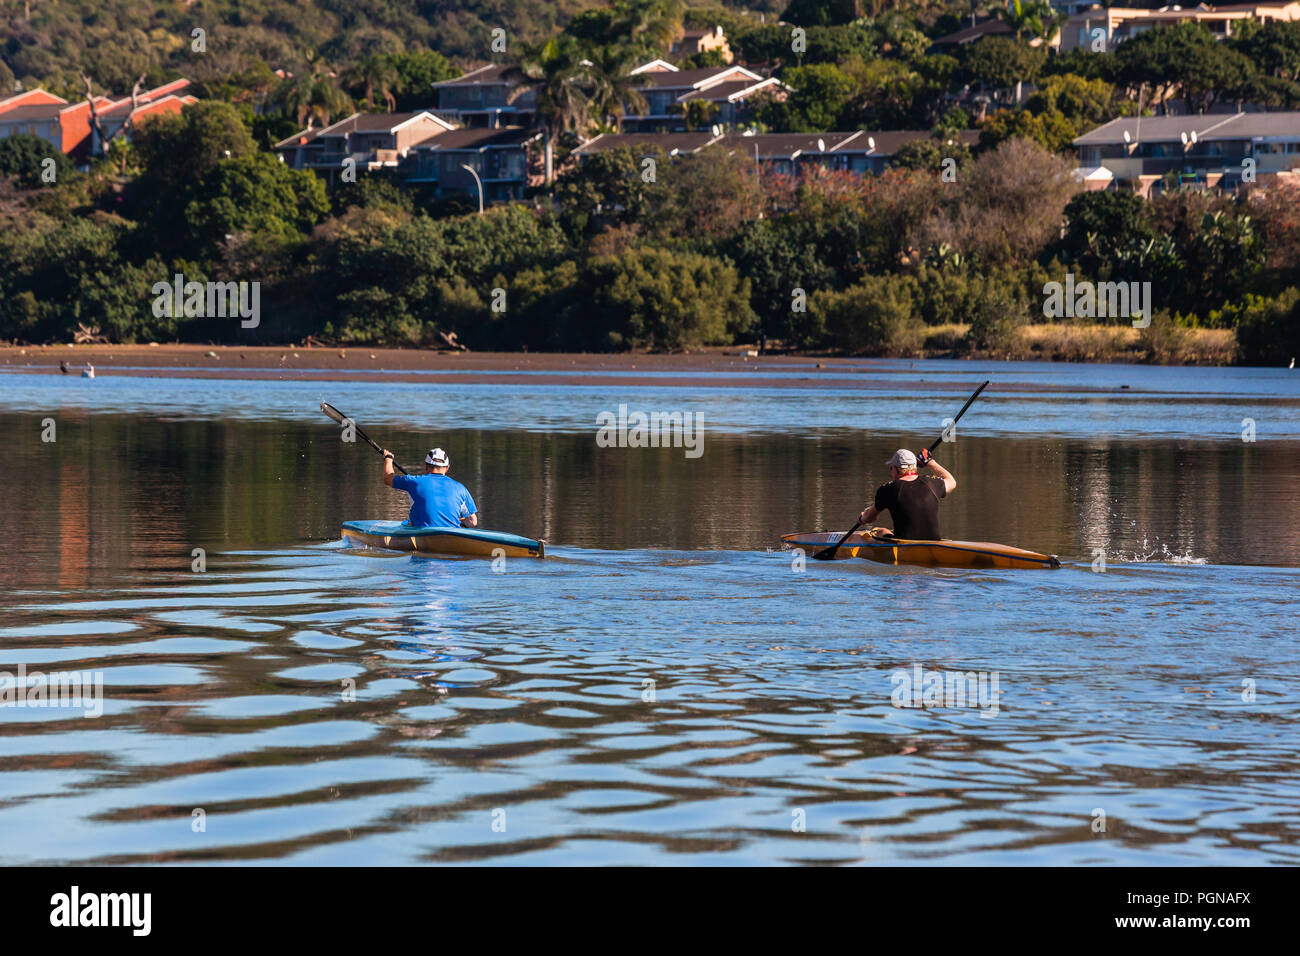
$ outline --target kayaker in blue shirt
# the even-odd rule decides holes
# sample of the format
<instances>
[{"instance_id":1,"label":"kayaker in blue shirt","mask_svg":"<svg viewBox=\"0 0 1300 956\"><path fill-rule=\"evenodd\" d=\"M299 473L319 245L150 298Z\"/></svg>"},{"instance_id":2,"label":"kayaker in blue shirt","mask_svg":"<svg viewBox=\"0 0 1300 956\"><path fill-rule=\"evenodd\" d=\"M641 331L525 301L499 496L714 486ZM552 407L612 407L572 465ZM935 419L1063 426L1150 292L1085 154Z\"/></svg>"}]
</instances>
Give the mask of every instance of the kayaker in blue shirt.
<instances>
[{"instance_id":1,"label":"kayaker in blue shirt","mask_svg":"<svg viewBox=\"0 0 1300 956\"><path fill-rule=\"evenodd\" d=\"M478 514L474 500L466 487L448 476L449 456L442 448L432 448L425 458L426 473L422 475L400 475L394 470L394 454L384 449L384 483L397 490L406 491L412 501L407 523L419 527L478 527Z\"/></svg>"}]
</instances>

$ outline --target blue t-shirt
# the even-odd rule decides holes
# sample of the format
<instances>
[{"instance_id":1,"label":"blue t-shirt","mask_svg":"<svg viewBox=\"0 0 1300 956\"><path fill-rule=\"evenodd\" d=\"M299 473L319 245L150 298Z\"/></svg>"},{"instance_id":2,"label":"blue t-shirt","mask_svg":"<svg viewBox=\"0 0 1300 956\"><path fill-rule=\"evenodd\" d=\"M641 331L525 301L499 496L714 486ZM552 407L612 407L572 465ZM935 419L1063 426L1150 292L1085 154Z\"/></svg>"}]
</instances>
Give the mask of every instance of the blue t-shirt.
<instances>
[{"instance_id":1,"label":"blue t-shirt","mask_svg":"<svg viewBox=\"0 0 1300 956\"><path fill-rule=\"evenodd\" d=\"M473 499L466 487L444 474L425 474L421 475L398 475L393 478L392 487L407 492L413 501L407 522L413 526L461 527L461 517L475 514L477 510Z\"/></svg>"}]
</instances>

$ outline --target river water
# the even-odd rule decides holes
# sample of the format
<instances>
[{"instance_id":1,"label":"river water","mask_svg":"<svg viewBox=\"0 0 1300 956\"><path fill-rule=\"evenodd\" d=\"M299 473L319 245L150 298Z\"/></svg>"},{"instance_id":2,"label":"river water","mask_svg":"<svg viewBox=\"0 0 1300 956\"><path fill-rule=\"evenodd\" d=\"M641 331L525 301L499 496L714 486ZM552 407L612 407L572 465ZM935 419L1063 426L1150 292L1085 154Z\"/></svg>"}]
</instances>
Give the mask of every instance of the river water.
<instances>
[{"instance_id":1,"label":"river water","mask_svg":"<svg viewBox=\"0 0 1300 956\"><path fill-rule=\"evenodd\" d=\"M924 362L819 370L812 364L748 387L590 381L573 387L534 373L507 385L302 381L0 374L0 511L7 545L0 557L0 672L88 672L103 680L102 715L71 707L0 707L0 863L181 862L631 864L1268 864L1300 862L1300 671L1296 603L1300 576L1300 377L1285 370ZM1012 544L1061 556L1060 571L969 571L803 561L779 548L781 532L847 528L880 481L893 448L927 445L985 377L994 382L935 454L960 481L941 509L945 536ZM337 530L344 519L405 517L404 496L381 486L378 454L345 442L317 406L327 399L413 466L437 443L478 500L486 527L547 539L547 560L439 559L341 549ZM700 414L703 451L597 446L597 415L619 408ZM977 676L978 700L910 698L907 681Z\"/></svg>"}]
</instances>

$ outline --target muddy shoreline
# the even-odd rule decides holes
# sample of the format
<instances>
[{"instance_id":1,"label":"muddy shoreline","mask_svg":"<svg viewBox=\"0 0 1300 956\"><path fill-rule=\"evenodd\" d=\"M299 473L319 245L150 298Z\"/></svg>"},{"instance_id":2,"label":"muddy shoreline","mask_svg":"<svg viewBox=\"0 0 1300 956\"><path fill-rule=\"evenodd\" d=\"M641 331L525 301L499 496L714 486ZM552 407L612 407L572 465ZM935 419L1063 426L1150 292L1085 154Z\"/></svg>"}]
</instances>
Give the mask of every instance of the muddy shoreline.
<instances>
[{"instance_id":1,"label":"muddy shoreline","mask_svg":"<svg viewBox=\"0 0 1300 956\"><path fill-rule=\"evenodd\" d=\"M372 348L242 347L171 344L161 345L0 346L0 372L61 376L61 363L66 363L68 376L79 376L84 368L93 365L96 377L116 375L208 379L359 381L378 380L433 384L586 385L682 387L760 387L888 390L915 373L910 360L770 354L759 356L752 350L729 348L678 354L497 353ZM962 390L966 384L935 379L934 388ZM1020 387L1040 391L1054 388L1040 381ZM1001 387L1016 389L1016 383L1007 381Z\"/></svg>"}]
</instances>

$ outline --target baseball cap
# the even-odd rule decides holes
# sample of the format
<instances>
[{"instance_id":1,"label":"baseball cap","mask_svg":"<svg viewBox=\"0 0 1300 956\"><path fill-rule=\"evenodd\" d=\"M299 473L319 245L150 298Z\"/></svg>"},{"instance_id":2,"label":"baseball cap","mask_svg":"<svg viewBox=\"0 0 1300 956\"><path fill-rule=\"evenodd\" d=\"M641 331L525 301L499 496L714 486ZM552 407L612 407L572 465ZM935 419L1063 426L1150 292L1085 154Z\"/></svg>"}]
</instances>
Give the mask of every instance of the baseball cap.
<instances>
[{"instance_id":1,"label":"baseball cap","mask_svg":"<svg viewBox=\"0 0 1300 956\"><path fill-rule=\"evenodd\" d=\"M917 468L917 460L914 453L905 449L898 449L888 461L887 464L904 471Z\"/></svg>"},{"instance_id":2,"label":"baseball cap","mask_svg":"<svg viewBox=\"0 0 1300 956\"><path fill-rule=\"evenodd\" d=\"M436 467L442 467L449 466L449 457L443 449L435 447L428 452L425 459L425 464Z\"/></svg>"}]
</instances>

